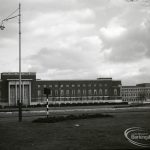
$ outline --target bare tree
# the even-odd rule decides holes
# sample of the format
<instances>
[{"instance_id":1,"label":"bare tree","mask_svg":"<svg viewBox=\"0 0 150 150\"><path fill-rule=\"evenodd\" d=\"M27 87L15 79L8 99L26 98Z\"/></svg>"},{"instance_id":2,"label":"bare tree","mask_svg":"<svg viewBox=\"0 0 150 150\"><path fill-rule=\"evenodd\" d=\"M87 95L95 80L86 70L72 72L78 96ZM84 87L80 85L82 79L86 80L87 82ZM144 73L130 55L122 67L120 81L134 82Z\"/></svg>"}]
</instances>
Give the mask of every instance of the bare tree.
<instances>
[{"instance_id":1,"label":"bare tree","mask_svg":"<svg viewBox=\"0 0 150 150\"><path fill-rule=\"evenodd\" d=\"M126 0L127 2L138 3L142 5L147 6L149 7L150 5L150 0Z\"/></svg>"},{"instance_id":2,"label":"bare tree","mask_svg":"<svg viewBox=\"0 0 150 150\"><path fill-rule=\"evenodd\" d=\"M147 97L147 95L145 91L141 91L143 92L139 92L139 94L138 94L141 102L146 101Z\"/></svg>"}]
</instances>

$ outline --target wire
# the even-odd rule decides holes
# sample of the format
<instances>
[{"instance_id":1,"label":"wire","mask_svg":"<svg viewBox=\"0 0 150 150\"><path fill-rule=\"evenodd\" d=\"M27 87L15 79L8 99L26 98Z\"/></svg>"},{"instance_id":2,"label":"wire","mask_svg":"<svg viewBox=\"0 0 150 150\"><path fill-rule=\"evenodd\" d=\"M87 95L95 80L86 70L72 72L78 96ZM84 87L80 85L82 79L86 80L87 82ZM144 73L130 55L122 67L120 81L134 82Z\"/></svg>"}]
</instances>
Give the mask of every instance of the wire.
<instances>
[{"instance_id":1,"label":"wire","mask_svg":"<svg viewBox=\"0 0 150 150\"><path fill-rule=\"evenodd\" d=\"M5 20L6 20L10 17L15 13L16 13L16 12L19 8L16 9L16 10L12 12L9 16L4 19Z\"/></svg>"},{"instance_id":2,"label":"wire","mask_svg":"<svg viewBox=\"0 0 150 150\"><path fill-rule=\"evenodd\" d=\"M2 21L7 21L14 18L18 17L20 15L15 15L17 16L13 16L5 19Z\"/></svg>"},{"instance_id":3,"label":"wire","mask_svg":"<svg viewBox=\"0 0 150 150\"><path fill-rule=\"evenodd\" d=\"M7 21L10 19L17 17L18 15L11 17L12 15L16 13L19 8L16 9L16 10L11 13L11 14L1 21L1 26L0 24L1 27L4 26L4 23L2 22Z\"/></svg>"}]
</instances>

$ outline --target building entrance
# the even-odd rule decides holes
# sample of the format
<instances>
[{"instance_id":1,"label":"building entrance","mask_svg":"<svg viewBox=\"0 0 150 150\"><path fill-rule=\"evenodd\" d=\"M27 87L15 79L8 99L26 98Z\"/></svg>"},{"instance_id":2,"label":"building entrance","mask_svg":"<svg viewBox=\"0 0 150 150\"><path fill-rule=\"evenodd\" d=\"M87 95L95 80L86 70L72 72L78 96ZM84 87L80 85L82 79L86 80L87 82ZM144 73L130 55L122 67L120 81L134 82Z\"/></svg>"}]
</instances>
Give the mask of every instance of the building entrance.
<instances>
[{"instance_id":1,"label":"building entrance","mask_svg":"<svg viewBox=\"0 0 150 150\"><path fill-rule=\"evenodd\" d=\"M19 101L19 82L17 81L9 81L8 87L9 95L8 93L9 99L9 106L16 106L18 101ZM21 96L22 104L25 105L30 105L31 99L31 82L29 81L22 81L21 90Z\"/></svg>"}]
</instances>

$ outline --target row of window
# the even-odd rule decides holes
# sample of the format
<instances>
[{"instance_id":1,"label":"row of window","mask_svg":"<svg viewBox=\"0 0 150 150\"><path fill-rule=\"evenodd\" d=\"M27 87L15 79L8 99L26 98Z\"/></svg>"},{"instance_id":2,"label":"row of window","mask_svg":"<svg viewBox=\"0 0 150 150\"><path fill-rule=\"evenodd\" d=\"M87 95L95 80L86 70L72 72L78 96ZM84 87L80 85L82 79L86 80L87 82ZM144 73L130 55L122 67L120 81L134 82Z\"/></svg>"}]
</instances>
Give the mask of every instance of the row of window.
<instances>
[{"instance_id":1,"label":"row of window","mask_svg":"<svg viewBox=\"0 0 150 150\"><path fill-rule=\"evenodd\" d=\"M131 96L140 96L140 93L123 93L122 96L126 97ZM143 95L146 96L150 96L150 93L144 93ZM142 95L141 95L141 96L142 96Z\"/></svg>"},{"instance_id":2,"label":"row of window","mask_svg":"<svg viewBox=\"0 0 150 150\"><path fill-rule=\"evenodd\" d=\"M124 99L122 100L128 102L133 101L141 101L141 100L134 98L135 99ZM143 101L145 100L142 100L142 102Z\"/></svg>"},{"instance_id":3,"label":"row of window","mask_svg":"<svg viewBox=\"0 0 150 150\"><path fill-rule=\"evenodd\" d=\"M104 97L103 96L99 97L94 97L91 96L87 97L54 97L50 98L49 96L49 101L56 103L54 102L58 101L56 102L61 101L65 101L63 102L67 101L65 102L74 101L79 101L82 102L80 101L85 102L94 102L96 99L97 103L98 101L101 102L101 100L109 100L118 99L118 97L106 97L108 96ZM39 97L38 100L38 102L44 102L45 101L45 97Z\"/></svg>"},{"instance_id":4,"label":"row of window","mask_svg":"<svg viewBox=\"0 0 150 150\"><path fill-rule=\"evenodd\" d=\"M62 87L60 88L67 87L93 87L91 86L95 87L100 86L100 87L105 86L106 87L109 85L107 84L103 84L99 83L101 84L67 84L63 85L65 84L62 84L58 85L60 84L50 85L38 85L38 88L43 87L43 88L50 87L48 88L57 87Z\"/></svg>"},{"instance_id":5,"label":"row of window","mask_svg":"<svg viewBox=\"0 0 150 150\"><path fill-rule=\"evenodd\" d=\"M103 91L101 88L98 92L96 89L92 92L92 90L80 90L78 89L77 91L73 90L54 90L54 94L53 92L52 94L52 89L50 92L51 97L52 95L53 94L56 96L57 96L61 95L59 96L68 95L77 95L75 94L80 95L104 95L102 94L107 95L108 95L108 90L106 89ZM41 96L42 96L42 91L40 90L38 90L38 97ZM118 96L116 95L118 95L117 89L114 89L114 95Z\"/></svg>"},{"instance_id":6,"label":"row of window","mask_svg":"<svg viewBox=\"0 0 150 150\"><path fill-rule=\"evenodd\" d=\"M123 87L122 92L127 92L131 91L135 92L142 91L150 91L150 89L141 88L143 89L139 88L141 89L124 89Z\"/></svg>"}]
</instances>

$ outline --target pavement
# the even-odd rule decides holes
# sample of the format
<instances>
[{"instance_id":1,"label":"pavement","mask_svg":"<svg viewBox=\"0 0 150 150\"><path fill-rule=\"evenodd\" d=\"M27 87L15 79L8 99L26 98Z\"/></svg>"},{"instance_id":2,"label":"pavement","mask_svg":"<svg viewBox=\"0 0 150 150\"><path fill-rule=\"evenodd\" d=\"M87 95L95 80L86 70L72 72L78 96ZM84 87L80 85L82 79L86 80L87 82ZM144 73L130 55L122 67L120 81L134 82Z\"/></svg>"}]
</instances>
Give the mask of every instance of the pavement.
<instances>
[{"instance_id":1,"label":"pavement","mask_svg":"<svg viewBox=\"0 0 150 150\"><path fill-rule=\"evenodd\" d=\"M127 107L125 106L83 106L65 107L50 107L49 110L49 114L50 116L61 115L75 114L86 113L115 113L132 112L150 112L150 106L146 106L146 105L144 106ZM27 118L31 117L33 118L42 117L46 117L47 111L46 112L46 108L43 107L41 108L29 108L23 109L22 114L23 117ZM10 119L17 118L18 116L18 109L13 109L13 111L9 110L10 111L2 111L1 109L0 116L0 121L3 121L5 118Z\"/></svg>"}]
</instances>

